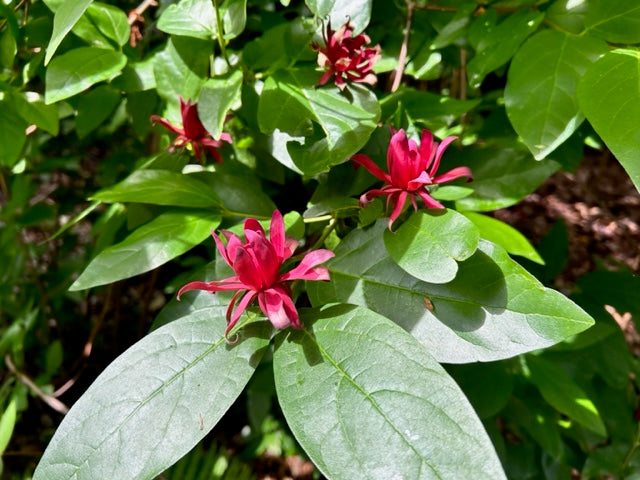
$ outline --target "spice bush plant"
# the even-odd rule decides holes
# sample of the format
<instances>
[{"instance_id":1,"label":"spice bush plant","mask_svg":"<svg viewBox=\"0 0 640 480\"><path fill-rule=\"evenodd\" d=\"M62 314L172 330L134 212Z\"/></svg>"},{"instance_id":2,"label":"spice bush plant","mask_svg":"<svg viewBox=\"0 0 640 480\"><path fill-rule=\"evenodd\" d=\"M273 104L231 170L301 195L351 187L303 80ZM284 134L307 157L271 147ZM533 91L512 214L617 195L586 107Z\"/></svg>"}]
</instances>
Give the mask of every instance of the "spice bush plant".
<instances>
[{"instance_id":1,"label":"spice bush plant","mask_svg":"<svg viewBox=\"0 0 640 480\"><path fill-rule=\"evenodd\" d=\"M40 387L20 382L20 369L34 368L23 352L65 305L100 294L147 272L176 272L162 287L168 301L146 334L106 367L63 418L38 462L33 479L154 479L203 441L259 374L274 384L268 398L278 404L289 432L320 473L329 479L559 478L638 474L637 363L615 323L602 307L607 304L638 316L637 278L624 270L595 272L563 293L549 286L563 244L553 237L541 253L520 232L493 217L490 212L515 205L558 170L575 170L586 147L610 150L637 188L640 184L640 57L638 53L640 10L633 0L396 1L360 0L188 0L110 4L87 0L9 1L1 5L0 160L4 204L1 212L4 280L16 288L3 290L2 355L13 374L1 387L0 447L5 450L30 391L58 406L48 391L60 378L54 367L40 377ZM36 246L24 246L17 257L15 240L29 225L39 225L52 246L87 222L92 229L80 262L62 248L59 273L31 287L20 276ZM97 149L98 174L84 199L75 197L61 226L58 211L34 209L35 185L59 169L79 174L71 159ZM597 288L602 278L620 289ZM57 346L46 358L66 355Z\"/></svg>"}]
</instances>

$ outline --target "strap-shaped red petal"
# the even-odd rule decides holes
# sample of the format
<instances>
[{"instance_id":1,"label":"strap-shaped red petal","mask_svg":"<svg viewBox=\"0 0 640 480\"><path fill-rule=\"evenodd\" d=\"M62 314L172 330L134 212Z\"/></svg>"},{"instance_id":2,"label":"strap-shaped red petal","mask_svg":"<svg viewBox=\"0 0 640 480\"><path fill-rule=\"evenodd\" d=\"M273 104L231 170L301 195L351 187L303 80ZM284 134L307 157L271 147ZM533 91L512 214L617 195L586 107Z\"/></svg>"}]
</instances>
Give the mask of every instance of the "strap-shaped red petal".
<instances>
[{"instance_id":1,"label":"strap-shaped red petal","mask_svg":"<svg viewBox=\"0 0 640 480\"><path fill-rule=\"evenodd\" d=\"M355 154L351 159L358 165L362 166L372 174L379 179L387 183L391 183L391 177L386 173L376 164L367 156L363 154Z\"/></svg>"},{"instance_id":2,"label":"strap-shaped red petal","mask_svg":"<svg viewBox=\"0 0 640 480\"><path fill-rule=\"evenodd\" d=\"M457 167L445 173L434 178L433 181L434 184L439 184L448 182L461 177L466 177L469 179L466 181L472 181L473 179L472 173L468 166L460 166L462 167Z\"/></svg>"},{"instance_id":3,"label":"strap-shaped red petal","mask_svg":"<svg viewBox=\"0 0 640 480\"><path fill-rule=\"evenodd\" d=\"M423 190L424 191L419 191L417 192L420 197L421 197L427 208L436 208L441 209L445 208L444 206L430 196L427 192Z\"/></svg>"},{"instance_id":4,"label":"strap-shaped red petal","mask_svg":"<svg viewBox=\"0 0 640 480\"><path fill-rule=\"evenodd\" d=\"M304 256L299 265L290 271L284 274L280 277L280 281L297 280L328 280L328 270L313 268L323 263L336 255L332 251L324 249L318 249L310 252Z\"/></svg>"},{"instance_id":5,"label":"strap-shaped red petal","mask_svg":"<svg viewBox=\"0 0 640 480\"><path fill-rule=\"evenodd\" d=\"M450 144L458 138L457 136L450 136L446 138L438 145L433 163L428 171L429 175L433 178L438 169L440 164L441 158L445 150L448 146Z\"/></svg>"},{"instance_id":6,"label":"strap-shaped red petal","mask_svg":"<svg viewBox=\"0 0 640 480\"><path fill-rule=\"evenodd\" d=\"M398 218L406 202L407 197L408 193L405 191L401 191L399 194L394 194L392 198L392 202L395 201L394 207L391 214L388 222L388 226L389 230L392 230L392 225L394 221Z\"/></svg>"},{"instance_id":7,"label":"strap-shaped red petal","mask_svg":"<svg viewBox=\"0 0 640 480\"><path fill-rule=\"evenodd\" d=\"M258 297L259 304L261 309L276 328L281 329L285 328L290 325L299 326L299 319L297 311L288 292L281 288L272 288L260 293Z\"/></svg>"},{"instance_id":8,"label":"strap-shaped red petal","mask_svg":"<svg viewBox=\"0 0 640 480\"><path fill-rule=\"evenodd\" d=\"M278 258L282 261L285 255L285 231L283 218L281 214L278 210L275 210L272 216L270 226L269 238L272 245Z\"/></svg>"}]
</instances>

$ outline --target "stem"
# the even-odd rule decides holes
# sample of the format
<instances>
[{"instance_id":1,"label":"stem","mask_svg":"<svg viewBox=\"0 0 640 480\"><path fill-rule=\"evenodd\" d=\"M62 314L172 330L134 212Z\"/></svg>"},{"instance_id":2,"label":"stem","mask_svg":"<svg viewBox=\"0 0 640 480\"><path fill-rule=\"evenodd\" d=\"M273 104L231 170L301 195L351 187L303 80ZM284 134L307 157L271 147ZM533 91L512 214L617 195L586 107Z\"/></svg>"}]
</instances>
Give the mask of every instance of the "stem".
<instances>
[{"instance_id":1,"label":"stem","mask_svg":"<svg viewBox=\"0 0 640 480\"><path fill-rule=\"evenodd\" d=\"M394 73L393 83L391 87L391 92L395 92L399 87L402 80L407 54L409 38L413 19L413 13L415 6L412 0L407 0L407 16L404 35L398 59L398 65Z\"/></svg>"},{"instance_id":2,"label":"stem","mask_svg":"<svg viewBox=\"0 0 640 480\"><path fill-rule=\"evenodd\" d=\"M231 69L231 65L227 55L225 41L223 36L224 28L222 18L219 7L218 2L220 0L213 0L214 7L216 15L217 29L217 38L221 51L221 53L227 64Z\"/></svg>"},{"instance_id":3,"label":"stem","mask_svg":"<svg viewBox=\"0 0 640 480\"><path fill-rule=\"evenodd\" d=\"M156 0L144 0L139 6L129 12L128 17L128 24L131 26L137 21L141 20L142 15L149 7L158 5Z\"/></svg>"},{"instance_id":4,"label":"stem","mask_svg":"<svg viewBox=\"0 0 640 480\"><path fill-rule=\"evenodd\" d=\"M329 224L325 229L322 234L314 244L311 248L310 250L314 250L318 248L323 244L326 239L336 227L337 225L337 218L332 218L329 223Z\"/></svg>"},{"instance_id":5,"label":"stem","mask_svg":"<svg viewBox=\"0 0 640 480\"><path fill-rule=\"evenodd\" d=\"M8 203L10 199L9 192L6 183L4 175L0 170L0 190L4 196L5 198L5 202Z\"/></svg>"},{"instance_id":6,"label":"stem","mask_svg":"<svg viewBox=\"0 0 640 480\"><path fill-rule=\"evenodd\" d=\"M621 466L620 472L622 476L623 475L629 464L633 455L638 447L640 447L640 422L637 427L636 436L634 442L626 456Z\"/></svg>"}]
</instances>

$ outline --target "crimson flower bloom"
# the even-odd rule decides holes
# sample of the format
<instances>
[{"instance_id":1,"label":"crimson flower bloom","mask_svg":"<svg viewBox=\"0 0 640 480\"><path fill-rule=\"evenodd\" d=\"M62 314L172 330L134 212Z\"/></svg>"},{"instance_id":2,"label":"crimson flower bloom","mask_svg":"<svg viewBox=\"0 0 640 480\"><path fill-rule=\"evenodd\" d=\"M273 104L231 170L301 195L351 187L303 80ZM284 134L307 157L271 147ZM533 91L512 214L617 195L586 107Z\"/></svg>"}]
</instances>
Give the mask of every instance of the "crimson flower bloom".
<instances>
[{"instance_id":1,"label":"crimson flower bloom","mask_svg":"<svg viewBox=\"0 0 640 480\"><path fill-rule=\"evenodd\" d=\"M388 148L387 157L388 173L385 172L368 157L363 154L356 154L351 158L355 163L362 166L375 176L386 183L382 188L370 190L360 197L360 205L366 205L376 196L387 195L387 208L391 202L393 207L388 224L390 230L393 223L399 216L406 202L407 196L411 199L414 209L417 210L416 197L420 197L427 208L445 208L441 204L430 196L428 186L445 183L461 177L467 177L469 181L473 180L471 170L467 167L457 167L441 175L435 176L440 164L440 160L447 146L458 137L452 136L447 137L439 144L434 140L431 132L425 129L422 133L420 146L413 140L407 139L405 131L401 129L397 131L392 129L392 137Z\"/></svg>"},{"instance_id":2,"label":"crimson flower bloom","mask_svg":"<svg viewBox=\"0 0 640 480\"><path fill-rule=\"evenodd\" d=\"M296 280L329 280L329 273L326 268L317 266L334 256L333 252L323 249L312 251L306 254L298 266L285 273L280 274L280 269L284 261L291 257L298 244L295 240L285 237L283 217L276 209L271 220L269 238L257 220L250 218L245 221L244 228L246 243L243 244L239 236L227 231L221 231L227 241L226 247L216 234L212 232L213 238L222 257L234 271L236 275L217 281L206 282L198 281L189 283L181 288L178 293L178 300L184 292L196 289L212 292L230 290L236 290L227 309L227 327L225 331L225 339L249 304L257 297L260 308L275 327L281 329L290 325L296 328L300 327L299 316L291 297L291 290L285 282ZM237 307L235 302L240 298Z\"/></svg>"},{"instance_id":3,"label":"crimson flower bloom","mask_svg":"<svg viewBox=\"0 0 640 480\"><path fill-rule=\"evenodd\" d=\"M182 97L180 97L180 104L183 128L179 128L173 125L167 120L157 115L153 115L149 118L153 124L158 123L179 136L170 145L169 150L173 151L176 147L180 148L184 147L187 143L191 144L197 159L202 163L202 154L201 149L206 148L218 163L222 162L222 158L217 149L223 147L223 141L230 143L233 141L228 133L222 133L219 140L215 140L203 125L199 118L197 108L197 102L193 103L189 100L185 103Z\"/></svg>"},{"instance_id":4,"label":"crimson flower bloom","mask_svg":"<svg viewBox=\"0 0 640 480\"><path fill-rule=\"evenodd\" d=\"M375 75L371 71L373 66L380 58L380 46L370 47L364 47L370 43L370 39L366 34L362 33L356 36L352 36L353 28L348 21L334 32L328 22L326 30L323 34L325 46L323 47L316 43L312 43L312 47L318 51L318 65L327 69L319 81L319 85L325 85L335 73L335 83L341 90L345 88L346 84L343 76L353 81L374 85L377 80Z\"/></svg>"}]
</instances>

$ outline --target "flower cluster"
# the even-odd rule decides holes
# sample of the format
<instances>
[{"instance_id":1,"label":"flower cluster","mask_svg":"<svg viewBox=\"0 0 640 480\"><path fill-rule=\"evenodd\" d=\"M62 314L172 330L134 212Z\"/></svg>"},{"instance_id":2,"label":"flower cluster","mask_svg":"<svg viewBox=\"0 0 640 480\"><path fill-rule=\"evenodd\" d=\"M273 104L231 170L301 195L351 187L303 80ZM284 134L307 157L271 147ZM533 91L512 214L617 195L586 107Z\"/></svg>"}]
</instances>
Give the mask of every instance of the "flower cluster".
<instances>
[{"instance_id":1,"label":"flower cluster","mask_svg":"<svg viewBox=\"0 0 640 480\"><path fill-rule=\"evenodd\" d=\"M183 128L179 128L173 125L167 120L157 115L152 115L150 118L151 122L160 124L178 136L172 143L169 150L172 151L177 147L182 148L189 142L192 146L197 159L202 163L202 149L207 149L217 162L222 162L222 158L220 154L217 150L223 146L223 142L232 143L231 136L227 133L222 133L219 140L215 140L203 125L199 117L197 109L197 102L192 103L189 99L186 104L181 96L180 99L180 104Z\"/></svg>"},{"instance_id":2,"label":"flower cluster","mask_svg":"<svg viewBox=\"0 0 640 480\"><path fill-rule=\"evenodd\" d=\"M234 271L236 275L217 281L206 282L198 281L189 283L181 288L178 293L178 298L187 291L196 289L210 292L236 290L226 311L227 324L225 338L248 306L256 298L262 311L276 328L284 328L290 325L298 329L300 325L298 313L291 297L291 290L286 282L294 280L330 280L327 268L317 266L335 255L327 249L314 250L305 255L298 266L285 273L279 273L284 261L291 257L298 244L295 240L285 237L284 222L280 212L276 210L273 214L270 225L269 238L267 238L264 230L257 220L251 218L246 220L244 225L245 243L236 235L227 231L221 231L227 241L226 246L213 231L212 236L223 259Z\"/></svg>"},{"instance_id":3,"label":"flower cluster","mask_svg":"<svg viewBox=\"0 0 640 480\"><path fill-rule=\"evenodd\" d=\"M320 86L326 84L333 75L335 75L335 83L340 89L344 89L346 85L344 77L352 81L374 85L377 80L375 74L371 72L373 65L380 59L380 46L370 47L364 46L370 43L370 39L366 34L362 33L356 36L352 36L353 28L348 21L337 30L333 32L329 22L323 35L325 45L321 46L315 42L311 45L318 53L318 65L326 70L319 81Z\"/></svg>"},{"instance_id":4,"label":"flower cluster","mask_svg":"<svg viewBox=\"0 0 640 480\"><path fill-rule=\"evenodd\" d=\"M472 181L472 174L469 168L463 166L454 168L446 173L436 176L442 156L447 146L458 137L452 136L447 137L439 144L434 141L432 133L423 129L420 146L413 140L407 139L405 130L392 131L392 137L388 148L387 157L388 174L385 172L368 157L363 154L356 154L351 158L355 163L362 166L379 179L386 183L383 187L368 191L360 197L360 205L365 205L372 201L376 196L387 195L387 208L391 202L393 206L388 223L389 230L402 211L408 197L410 198L414 208L417 209L416 197L420 197L427 208L445 208L440 203L430 196L428 187L448 182L461 177L467 177L468 181Z\"/></svg>"}]
</instances>

